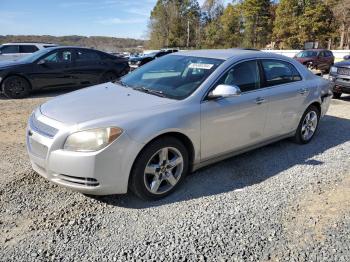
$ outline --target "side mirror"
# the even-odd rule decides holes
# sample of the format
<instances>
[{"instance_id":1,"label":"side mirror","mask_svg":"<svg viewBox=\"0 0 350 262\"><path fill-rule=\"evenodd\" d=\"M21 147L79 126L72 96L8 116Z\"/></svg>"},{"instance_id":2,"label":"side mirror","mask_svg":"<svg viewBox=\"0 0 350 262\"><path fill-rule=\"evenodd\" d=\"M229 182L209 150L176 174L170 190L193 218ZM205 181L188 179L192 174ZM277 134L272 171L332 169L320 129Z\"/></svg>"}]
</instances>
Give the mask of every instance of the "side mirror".
<instances>
[{"instance_id":1,"label":"side mirror","mask_svg":"<svg viewBox=\"0 0 350 262\"><path fill-rule=\"evenodd\" d=\"M350 55L347 55L342 58L345 60L350 60Z\"/></svg>"},{"instance_id":2,"label":"side mirror","mask_svg":"<svg viewBox=\"0 0 350 262\"><path fill-rule=\"evenodd\" d=\"M209 99L226 98L230 97L239 96L241 93L241 91L238 86L232 85L226 85L223 84L219 85L207 95Z\"/></svg>"},{"instance_id":3,"label":"side mirror","mask_svg":"<svg viewBox=\"0 0 350 262\"><path fill-rule=\"evenodd\" d=\"M40 60L39 60L37 64L39 65L43 65L47 62L43 59L42 59Z\"/></svg>"}]
</instances>

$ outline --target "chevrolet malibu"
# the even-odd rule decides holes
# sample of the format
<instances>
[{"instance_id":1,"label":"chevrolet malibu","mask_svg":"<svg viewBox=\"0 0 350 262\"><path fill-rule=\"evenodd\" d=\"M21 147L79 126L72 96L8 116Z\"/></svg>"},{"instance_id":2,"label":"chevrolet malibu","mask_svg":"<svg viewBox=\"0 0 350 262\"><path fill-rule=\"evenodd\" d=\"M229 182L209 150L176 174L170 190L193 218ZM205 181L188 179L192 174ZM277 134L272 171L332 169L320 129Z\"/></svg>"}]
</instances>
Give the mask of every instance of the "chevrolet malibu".
<instances>
[{"instance_id":1,"label":"chevrolet malibu","mask_svg":"<svg viewBox=\"0 0 350 262\"><path fill-rule=\"evenodd\" d=\"M230 50L204 50L175 53L153 61L116 81L98 85L82 90L60 96L45 103L35 110L29 120L27 134L27 149L34 170L41 175L54 183L83 193L95 195L122 194L130 190L143 199L159 199L173 192L181 183L188 173L215 162L291 136L298 144L305 144L311 141L317 130L320 118L325 115L332 95L328 81L314 75L298 62L283 56L256 51L232 49Z\"/></svg>"}]
</instances>

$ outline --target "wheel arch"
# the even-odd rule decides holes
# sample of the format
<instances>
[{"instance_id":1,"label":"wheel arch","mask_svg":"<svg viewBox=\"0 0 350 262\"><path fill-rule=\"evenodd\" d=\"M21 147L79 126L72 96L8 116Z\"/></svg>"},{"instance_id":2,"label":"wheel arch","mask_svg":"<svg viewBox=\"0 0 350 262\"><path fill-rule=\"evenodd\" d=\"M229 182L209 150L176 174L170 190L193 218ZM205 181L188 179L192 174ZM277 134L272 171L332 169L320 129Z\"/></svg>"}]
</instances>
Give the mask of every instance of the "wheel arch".
<instances>
[{"instance_id":1,"label":"wheel arch","mask_svg":"<svg viewBox=\"0 0 350 262\"><path fill-rule=\"evenodd\" d=\"M147 141L138 153L136 157L133 162L131 170L133 169L136 161L145 148L151 143L159 139L167 137L172 137L178 139L185 147L188 151L189 157L189 170L193 170L192 169L194 163L195 155L195 148L193 143L191 139L186 135L180 132L174 131L170 131L160 134L159 134L148 141Z\"/></svg>"},{"instance_id":2,"label":"wheel arch","mask_svg":"<svg viewBox=\"0 0 350 262\"><path fill-rule=\"evenodd\" d=\"M20 77L24 79L28 82L30 90L33 90L33 87L31 82L27 76L16 73L10 73L8 74L4 77L0 83L0 89L2 93L3 91L3 82L8 78L14 76Z\"/></svg>"}]
</instances>

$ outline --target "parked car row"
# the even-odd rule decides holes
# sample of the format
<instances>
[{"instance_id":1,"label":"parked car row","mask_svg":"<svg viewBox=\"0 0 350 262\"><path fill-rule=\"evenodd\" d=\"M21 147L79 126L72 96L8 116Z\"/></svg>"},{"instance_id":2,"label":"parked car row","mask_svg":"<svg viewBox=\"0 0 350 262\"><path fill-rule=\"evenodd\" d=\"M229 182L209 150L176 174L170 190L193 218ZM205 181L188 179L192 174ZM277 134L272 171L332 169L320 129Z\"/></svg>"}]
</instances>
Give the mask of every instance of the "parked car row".
<instances>
[{"instance_id":1,"label":"parked car row","mask_svg":"<svg viewBox=\"0 0 350 262\"><path fill-rule=\"evenodd\" d=\"M149 54L142 56L129 57L129 65L131 69L132 70L133 70L155 59L171 53L178 52L178 49L164 49L162 50L153 52Z\"/></svg>"},{"instance_id":2,"label":"parked car row","mask_svg":"<svg viewBox=\"0 0 350 262\"><path fill-rule=\"evenodd\" d=\"M70 93L51 100L38 107L30 117L27 133L27 147L32 166L35 171L53 183L84 193L96 195L119 194L127 193L129 189L141 198L154 200L167 196L179 186L187 174L202 167L232 156L292 136L297 143L306 144L312 140L319 126L319 122L328 110L332 93L329 81L314 75L305 67L296 61L285 56L249 50L230 49L232 50L203 50L173 53L162 57L147 64L115 81ZM77 56L74 52L60 56L65 59Z\"/></svg>"},{"instance_id":3,"label":"parked car row","mask_svg":"<svg viewBox=\"0 0 350 262\"><path fill-rule=\"evenodd\" d=\"M22 98L27 97L32 91L45 88L60 87L83 87L115 80L129 72L129 67L127 59L108 54L101 51L77 47L50 47L39 50L32 54L13 61L6 61L0 62L0 80L1 92L10 98Z\"/></svg>"}]
</instances>

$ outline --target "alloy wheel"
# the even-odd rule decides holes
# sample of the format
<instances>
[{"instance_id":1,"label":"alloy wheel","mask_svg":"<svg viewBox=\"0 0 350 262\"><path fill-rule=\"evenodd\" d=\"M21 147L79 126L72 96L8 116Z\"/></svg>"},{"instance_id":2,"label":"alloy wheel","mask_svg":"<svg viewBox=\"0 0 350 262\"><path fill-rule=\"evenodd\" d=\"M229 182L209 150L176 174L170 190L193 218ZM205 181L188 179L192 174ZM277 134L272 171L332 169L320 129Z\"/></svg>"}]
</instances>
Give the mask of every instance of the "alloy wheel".
<instances>
[{"instance_id":1,"label":"alloy wheel","mask_svg":"<svg viewBox=\"0 0 350 262\"><path fill-rule=\"evenodd\" d=\"M184 160L182 155L179 150L173 147L164 147L158 151L151 157L146 166L144 172L144 182L147 189L150 193L155 194L163 194L171 190L179 181L183 172L184 164Z\"/></svg>"},{"instance_id":2,"label":"alloy wheel","mask_svg":"<svg viewBox=\"0 0 350 262\"><path fill-rule=\"evenodd\" d=\"M316 112L314 111L309 111L305 116L305 117L302 124L301 132L302 138L306 141L310 140L313 136L316 130L318 122L318 117Z\"/></svg>"}]
</instances>

